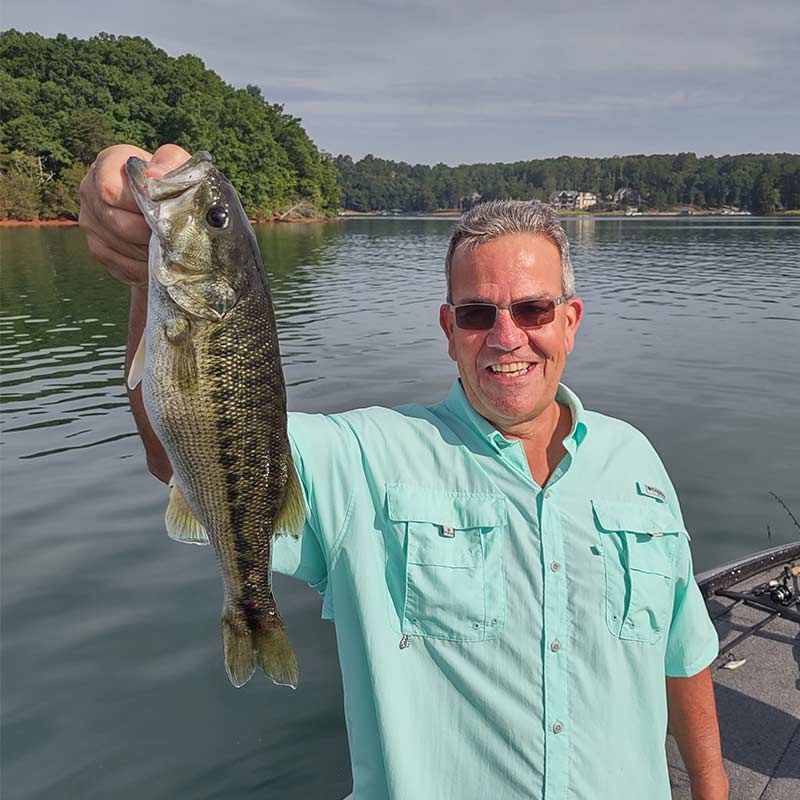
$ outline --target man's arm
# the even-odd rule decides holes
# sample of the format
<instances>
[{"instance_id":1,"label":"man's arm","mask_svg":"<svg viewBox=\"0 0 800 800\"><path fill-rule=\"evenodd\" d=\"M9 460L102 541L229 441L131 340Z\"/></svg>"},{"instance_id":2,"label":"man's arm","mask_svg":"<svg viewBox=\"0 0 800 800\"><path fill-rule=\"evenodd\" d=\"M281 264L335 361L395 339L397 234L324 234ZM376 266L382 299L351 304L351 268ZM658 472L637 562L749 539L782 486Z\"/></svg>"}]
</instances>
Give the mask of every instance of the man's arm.
<instances>
[{"instance_id":1,"label":"man's arm","mask_svg":"<svg viewBox=\"0 0 800 800\"><path fill-rule=\"evenodd\" d=\"M167 454L152 428L145 410L142 395L141 383L134 389L127 388L129 402L139 435L145 450L148 469L158 479L166 483L171 479L173 470ZM145 327L147 312L147 288L131 287L128 336L125 367L127 387L127 374Z\"/></svg>"},{"instance_id":2,"label":"man's arm","mask_svg":"<svg viewBox=\"0 0 800 800\"><path fill-rule=\"evenodd\" d=\"M150 154L134 146L116 145L102 150L81 182L80 224L86 235L90 252L117 280L130 286L131 296L126 364L126 376L145 327L147 310L148 247L150 231L132 195L125 176L125 163L131 155L150 161ZM164 482L170 481L172 469L168 458L148 421L141 397L141 387L127 393L139 434L146 452L148 466L152 474ZM164 145L154 153L147 175L156 177L184 163L189 157L189 153L174 145Z\"/></svg>"},{"instance_id":3,"label":"man's arm","mask_svg":"<svg viewBox=\"0 0 800 800\"><path fill-rule=\"evenodd\" d=\"M719 732L710 667L690 677L666 677L666 684L670 731L675 738L689 776L693 800L728 800L728 779L723 765Z\"/></svg>"}]
</instances>

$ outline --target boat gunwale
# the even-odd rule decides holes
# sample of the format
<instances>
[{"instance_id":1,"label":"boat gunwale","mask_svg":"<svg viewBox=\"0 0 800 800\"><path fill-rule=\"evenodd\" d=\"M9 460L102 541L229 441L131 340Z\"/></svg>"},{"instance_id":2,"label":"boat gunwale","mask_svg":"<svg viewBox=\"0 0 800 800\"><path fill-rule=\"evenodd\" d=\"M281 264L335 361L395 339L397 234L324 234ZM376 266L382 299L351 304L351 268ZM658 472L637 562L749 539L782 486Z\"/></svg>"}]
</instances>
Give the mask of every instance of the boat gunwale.
<instances>
[{"instance_id":1,"label":"boat gunwale","mask_svg":"<svg viewBox=\"0 0 800 800\"><path fill-rule=\"evenodd\" d=\"M695 579L705 600L713 598L719 592L769 569L775 568L796 559L800 559L800 541L770 548L695 575Z\"/></svg>"}]
</instances>

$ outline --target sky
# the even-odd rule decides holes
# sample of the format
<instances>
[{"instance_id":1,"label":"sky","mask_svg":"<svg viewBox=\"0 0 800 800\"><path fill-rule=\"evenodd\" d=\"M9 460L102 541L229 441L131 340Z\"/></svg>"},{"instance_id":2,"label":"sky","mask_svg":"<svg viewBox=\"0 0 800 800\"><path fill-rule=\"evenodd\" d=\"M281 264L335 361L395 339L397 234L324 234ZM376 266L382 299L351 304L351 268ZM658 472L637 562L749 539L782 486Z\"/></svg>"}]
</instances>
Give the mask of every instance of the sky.
<instances>
[{"instance_id":1,"label":"sky","mask_svg":"<svg viewBox=\"0 0 800 800\"><path fill-rule=\"evenodd\" d=\"M321 150L360 158L368 153L402 162L451 164L524 160L562 155L589 156L690 151L700 154L800 151L800 2L793 0L694 0L518 1L439 0L435 2L391 0L142 0L138 3L89 0L1 0L0 28L86 38L99 32L145 36L172 56L192 52L233 86L259 85L268 101L283 103L287 112L298 117Z\"/></svg>"}]
</instances>

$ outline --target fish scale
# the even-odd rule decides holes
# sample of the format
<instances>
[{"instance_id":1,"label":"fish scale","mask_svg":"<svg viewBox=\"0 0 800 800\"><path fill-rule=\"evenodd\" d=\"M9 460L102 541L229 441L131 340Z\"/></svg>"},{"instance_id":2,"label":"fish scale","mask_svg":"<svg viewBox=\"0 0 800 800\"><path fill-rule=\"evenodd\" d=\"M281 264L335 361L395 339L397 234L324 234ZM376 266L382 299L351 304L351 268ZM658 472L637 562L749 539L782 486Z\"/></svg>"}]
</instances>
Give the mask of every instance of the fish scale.
<instances>
[{"instance_id":1,"label":"fish scale","mask_svg":"<svg viewBox=\"0 0 800 800\"><path fill-rule=\"evenodd\" d=\"M150 244L148 314L142 359L137 351L130 373L141 372L144 405L149 419L174 468L173 491L166 516L168 533L177 540L212 544L220 564L225 592L222 620L226 669L234 686L245 684L258 664L276 683L296 686L298 667L272 593L272 540L277 529L297 535L303 521L302 494L292 463L286 427L286 397L274 311L266 275L254 235L233 189L202 151L182 167L157 180L144 177L145 163L133 158L128 164L128 175L138 202L153 231ZM225 222L219 231L209 220Z\"/></svg>"}]
</instances>

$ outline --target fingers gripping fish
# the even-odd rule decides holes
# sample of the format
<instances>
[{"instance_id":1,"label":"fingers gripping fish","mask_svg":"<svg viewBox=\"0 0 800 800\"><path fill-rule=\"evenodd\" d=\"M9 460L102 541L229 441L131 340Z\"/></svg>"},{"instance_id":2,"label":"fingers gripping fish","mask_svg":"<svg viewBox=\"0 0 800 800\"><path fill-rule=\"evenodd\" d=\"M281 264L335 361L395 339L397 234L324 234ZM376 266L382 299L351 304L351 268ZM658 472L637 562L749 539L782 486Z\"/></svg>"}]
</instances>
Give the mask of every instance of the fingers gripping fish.
<instances>
[{"instance_id":1,"label":"fingers gripping fish","mask_svg":"<svg viewBox=\"0 0 800 800\"><path fill-rule=\"evenodd\" d=\"M171 538L197 544L211 543L219 559L225 590L222 624L226 671L234 686L244 686L258 666L278 684L297 686L298 666L272 593L272 540L278 532L298 536L305 518L302 492L291 458L287 433L286 398L275 319L267 277L253 231L233 187L202 150L182 166L158 179L145 177L147 162L131 157L125 167L135 198L151 229L147 325L127 378L131 389L141 381L146 413L175 470L165 524Z\"/></svg>"}]
</instances>

